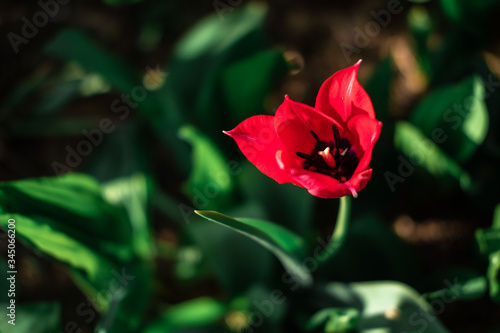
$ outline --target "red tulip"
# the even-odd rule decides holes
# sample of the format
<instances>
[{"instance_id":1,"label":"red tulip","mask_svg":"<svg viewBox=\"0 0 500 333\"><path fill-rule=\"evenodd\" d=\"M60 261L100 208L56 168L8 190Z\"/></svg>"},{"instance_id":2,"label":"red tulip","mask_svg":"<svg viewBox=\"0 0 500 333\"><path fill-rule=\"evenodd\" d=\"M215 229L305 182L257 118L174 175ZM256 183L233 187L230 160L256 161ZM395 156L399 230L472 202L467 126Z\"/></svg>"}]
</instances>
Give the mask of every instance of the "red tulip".
<instances>
[{"instance_id":1,"label":"red tulip","mask_svg":"<svg viewBox=\"0 0 500 333\"><path fill-rule=\"evenodd\" d=\"M246 119L234 129L225 133L234 139L243 153L259 170L279 183L290 183L306 188L313 195L324 198L336 198L351 194L355 197L366 185L372 174L372 170L369 166L374 146L380 134L382 123L376 120L371 100L357 80L357 74L360 61L354 65L337 72L324 82L319 91L314 108L292 100L287 96L276 112L275 116L259 115Z\"/></svg>"}]
</instances>

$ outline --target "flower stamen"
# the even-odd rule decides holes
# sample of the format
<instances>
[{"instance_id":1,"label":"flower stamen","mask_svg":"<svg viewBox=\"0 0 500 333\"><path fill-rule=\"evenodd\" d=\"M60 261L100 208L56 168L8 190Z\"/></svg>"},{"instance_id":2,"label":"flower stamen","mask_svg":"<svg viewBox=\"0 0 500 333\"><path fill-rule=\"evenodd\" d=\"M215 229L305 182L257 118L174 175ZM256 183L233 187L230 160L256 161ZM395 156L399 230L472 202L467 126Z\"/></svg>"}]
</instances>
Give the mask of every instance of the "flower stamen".
<instances>
[{"instance_id":1,"label":"flower stamen","mask_svg":"<svg viewBox=\"0 0 500 333\"><path fill-rule=\"evenodd\" d=\"M330 168L334 169L336 166L336 162L334 158L330 152L330 147L326 147L323 151L319 151L318 154L319 155L321 156Z\"/></svg>"}]
</instances>

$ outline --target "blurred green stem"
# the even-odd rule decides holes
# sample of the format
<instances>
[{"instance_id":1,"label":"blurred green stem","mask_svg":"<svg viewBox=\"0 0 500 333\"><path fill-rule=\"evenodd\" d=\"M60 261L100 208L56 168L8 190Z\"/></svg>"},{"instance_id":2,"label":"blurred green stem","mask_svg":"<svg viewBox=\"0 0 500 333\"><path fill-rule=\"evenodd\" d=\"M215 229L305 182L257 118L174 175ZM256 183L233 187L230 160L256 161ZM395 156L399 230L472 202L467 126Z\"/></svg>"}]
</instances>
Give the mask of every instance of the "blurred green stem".
<instances>
[{"instance_id":1,"label":"blurred green stem","mask_svg":"<svg viewBox=\"0 0 500 333\"><path fill-rule=\"evenodd\" d=\"M330 260L338 251L342 246L346 238L350 219L351 203L351 196L345 196L340 198L339 207L336 224L331 237L327 245L323 250L321 256L320 254L321 261L326 262Z\"/></svg>"}]
</instances>

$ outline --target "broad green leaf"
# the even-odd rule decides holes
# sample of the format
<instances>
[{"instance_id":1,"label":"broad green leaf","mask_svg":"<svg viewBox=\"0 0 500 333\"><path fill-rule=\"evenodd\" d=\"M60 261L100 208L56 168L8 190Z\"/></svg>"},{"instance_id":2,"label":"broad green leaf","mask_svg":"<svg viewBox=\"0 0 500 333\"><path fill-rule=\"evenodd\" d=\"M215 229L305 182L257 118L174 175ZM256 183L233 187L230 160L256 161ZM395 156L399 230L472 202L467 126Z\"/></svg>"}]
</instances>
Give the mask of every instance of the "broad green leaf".
<instances>
[{"instance_id":1,"label":"broad green leaf","mask_svg":"<svg viewBox=\"0 0 500 333\"><path fill-rule=\"evenodd\" d=\"M489 259L489 265L487 271L487 276L489 284L490 296L495 302L500 303L500 250L490 254Z\"/></svg>"},{"instance_id":2,"label":"broad green leaf","mask_svg":"<svg viewBox=\"0 0 500 333\"><path fill-rule=\"evenodd\" d=\"M45 46L44 50L48 55L60 58L69 61L77 61L85 68L90 71L102 75L105 80L122 91L129 92L141 82L135 74L130 71L130 67L107 52L100 47L88 36L84 32L74 28L67 28L62 30L50 41Z\"/></svg>"},{"instance_id":3,"label":"broad green leaf","mask_svg":"<svg viewBox=\"0 0 500 333\"><path fill-rule=\"evenodd\" d=\"M491 228L489 229L480 229L476 230L475 234L476 240L478 244L480 252L483 255L488 256L492 253L500 250L500 229L495 229Z\"/></svg>"},{"instance_id":4,"label":"broad green leaf","mask_svg":"<svg viewBox=\"0 0 500 333\"><path fill-rule=\"evenodd\" d=\"M5 231L7 228L7 221L10 219L15 219L16 233L16 240L23 242L29 247L34 250L42 253L68 266L76 276L77 281L84 290L91 298L98 309L105 309L108 305L107 300L100 298L98 301L96 295L98 291L106 288L109 282L113 277L114 266L112 261L102 256L100 256L87 246L70 237L66 234L51 227L51 220L39 217L35 219L15 214L0 214L0 225Z\"/></svg>"},{"instance_id":5,"label":"broad green leaf","mask_svg":"<svg viewBox=\"0 0 500 333\"><path fill-rule=\"evenodd\" d=\"M424 134L417 127L407 122L401 121L396 124L394 141L396 146L412 163L421 167L434 176L448 183L459 183L463 188L467 189L470 185L470 176L450 157L433 141Z\"/></svg>"},{"instance_id":6,"label":"broad green leaf","mask_svg":"<svg viewBox=\"0 0 500 333\"><path fill-rule=\"evenodd\" d=\"M495 207L495 209L493 219L492 228L495 229L499 229L500 231L500 204Z\"/></svg>"},{"instance_id":7,"label":"broad green leaf","mask_svg":"<svg viewBox=\"0 0 500 333\"><path fill-rule=\"evenodd\" d=\"M312 282L312 278L306 268L302 266L299 260L304 254L304 243L303 239L284 228L278 225L264 221L249 219L235 219L216 212L208 211L196 211L197 214L209 220L230 228L252 239L273 253L280 261L289 274L297 276L303 285L310 285Z\"/></svg>"},{"instance_id":8,"label":"broad green leaf","mask_svg":"<svg viewBox=\"0 0 500 333\"><path fill-rule=\"evenodd\" d=\"M431 94L424 99L412 114L411 123L419 128L425 136L434 140L437 145L452 158L460 163L466 162L470 158L485 139L489 125L489 118L487 109L484 99L485 89L483 81L478 76L472 76L463 80L458 84L435 89Z\"/></svg>"},{"instance_id":9,"label":"broad green leaf","mask_svg":"<svg viewBox=\"0 0 500 333\"><path fill-rule=\"evenodd\" d=\"M11 332L49 333L61 331L61 325L60 314L61 308L59 304L55 303L35 303L31 304L27 303L15 304L15 326L8 323L11 319L8 315L9 311L5 309L11 304L7 303L1 303L0 306L4 315L0 323L0 332L6 333Z\"/></svg>"},{"instance_id":10,"label":"broad green leaf","mask_svg":"<svg viewBox=\"0 0 500 333\"><path fill-rule=\"evenodd\" d=\"M491 254L500 250L500 205L496 205L494 212L492 226L491 228L483 229L477 229L475 233L475 237L478 244L479 249L480 253L484 256L490 256Z\"/></svg>"},{"instance_id":11,"label":"broad green leaf","mask_svg":"<svg viewBox=\"0 0 500 333\"><path fill-rule=\"evenodd\" d=\"M134 252L139 256L147 259L152 257L153 251L153 239L151 233L151 227L148 216L148 202L152 189L152 184L148 180L144 174L136 174L130 177L117 179L109 182L103 185L103 194L107 201L116 206L122 206L126 211L132 226L133 234L132 233Z\"/></svg>"},{"instance_id":12,"label":"broad green leaf","mask_svg":"<svg viewBox=\"0 0 500 333\"><path fill-rule=\"evenodd\" d=\"M142 332L147 333L165 333L176 332L180 329L199 327L210 325L222 320L226 310L226 305L218 301L211 298L203 297L181 303L171 307L162 314L160 318L151 322Z\"/></svg>"},{"instance_id":13,"label":"broad green leaf","mask_svg":"<svg viewBox=\"0 0 500 333\"><path fill-rule=\"evenodd\" d=\"M114 277L118 283L124 281L119 290L112 292L112 296L109 302L109 306L107 310L103 315L95 332L107 333L138 332L143 320L144 315L148 309L153 293L153 274L152 263L147 261L135 261L117 270L118 274ZM119 274L122 278L117 278Z\"/></svg>"},{"instance_id":14,"label":"broad green leaf","mask_svg":"<svg viewBox=\"0 0 500 333\"><path fill-rule=\"evenodd\" d=\"M193 274L201 274L198 278L206 277L207 273L212 275L223 289L230 295L239 295L257 283L266 285L271 277L274 265L279 264L273 259L273 254L259 244L242 234L236 232L230 228L225 228L216 223L210 223L193 212L194 216L189 219L190 223L186 229L187 235L192 242L184 245L189 246L188 251L180 250L176 272L179 279L186 278L194 278ZM251 211L254 215L259 208L252 205L247 208L237 208L231 211L231 215L246 216L253 216L247 214ZM189 255L185 259L185 254Z\"/></svg>"},{"instance_id":15,"label":"broad green leaf","mask_svg":"<svg viewBox=\"0 0 500 333\"><path fill-rule=\"evenodd\" d=\"M207 54L220 55L238 43L260 26L263 22L266 11L266 6L253 4L227 14L222 21L218 15L213 15L199 22L182 40L177 46L174 52L175 57L183 59L193 59Z\"/></svg>"},{"instance_id":16,"label":"broad green leaf","mask_svg":"<svg viewBox=\"0 0 500 333\"><path fill-rule=\"evenodd\" d=\"M191 126L183 126L179 132L179 136L183 139L189 142L192 146L192 159L193 167L187 183L188 192L193 196L201 196L208 200L217 200L218 195L222 197L232 191L233 183L232 164L227 161L210 139Z\"/></svg>"},{"instance_id":17,"label":"broad green leaf","mask_svg":"<svg viewBox=\"0 0 500 333\"><path fill-rule=\"evenodd\" d=\"M150 301L152 273L151 262L142 261L138 258L151 258L150 229L146 213L147 188L145 178L139 175L135 177L108 184L104 189L92 178L81 174L67 174L59 178L32 179L0 184L1 227L6 229L8 218L16 219L16 236L30 248L44 254L68 267L77 284L89 298L97 309L103 312L102 332L113 332L136 331Z\"/></svg>"},{"instance_id":18,"label":"broad green leaf","mask_svg":"<svg viewBox=\"0 0 500 333\"><path fill-rule=\"evenodd\" d=\"M324 333L347 333L357 329L359 318L359 311L354 308L325 308L316 313L311 317L306 325L306 330L312 330L320 327L324 327Z\"/></svg>"},{"instance_id":19,"label":"broad green leaf","mask_svg":"<svg viewBox=\"0 0 500 333\"><path fill-rule=\"evenodd\" d=\"M133 255L130 245L132 230L126 214L123 210L110 204L103 198L99 184L92 178L87 175L70 173L60 177L52 177L29 179L4 183L0 183L0 214L4 215L15 214L25 217L41 228L46 228L64 234L71 239L76 240L99 253L106 255L109 259L119 261L129 261Z\"/></svg>"},{"instance_id":20,"label":"broad green leaf","mask_svg":"<svg viewBox=\"0 0 500 333\"><path fill-rule=\"evenodd\" d=\"M448 332L445 328L432 313L432 307L427 303L423 299L416 291L404 284L392 281L382 281L378 282L367 282L351 283L350 286L353 290L361 299L363 303L363 308L361 312L360 327L362 331L375 330L380 330L380 332L412 332L424 322L428 325L424 328L424 332L433 333L443 333Z\"/></svg>"},{"instance_id":21,"label":"broad green leaf","mask_svg":"<svg viewBox=\"0 0 500 333\"><path fill-rule=\"evenodd\" d=\"M454 283L450 283L447 279L447 288L427 293L423 296L429 301L446 299L447 300L472 300L477 299L481 297L486 294L487 290L487 279L483 276L472 276L467 279L460 281L458 281L456 277Z\"/></svg>"}]
</instances>

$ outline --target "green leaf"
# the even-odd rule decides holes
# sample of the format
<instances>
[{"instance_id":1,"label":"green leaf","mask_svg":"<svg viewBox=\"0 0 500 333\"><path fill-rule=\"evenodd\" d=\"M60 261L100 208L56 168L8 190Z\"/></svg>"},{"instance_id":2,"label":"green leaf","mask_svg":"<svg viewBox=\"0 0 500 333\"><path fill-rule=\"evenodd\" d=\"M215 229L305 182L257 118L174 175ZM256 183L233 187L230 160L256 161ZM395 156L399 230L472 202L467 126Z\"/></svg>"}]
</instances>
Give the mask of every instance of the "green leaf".
<instances>
[{"instance_id":1,"label":"green leaf","mask_svg":"<svg viewBox=\"0 0 500 333\"><path fill-rule=\"evenodd\" d=\"M203 297L181 303L170 308L163 313L160 319L155 320L145 328L142 332L147 333L166 333L175 332L180 329L187 328L191 328L205 326L213 324L221 320L226 312L226 305L214 299Z\"/></svg>"},{"instance_id":2,"label":"green leaf","mask_svg":"<svg viewBox=\"0 0 500 333\"><path fill-rule=\"evenodd\" d=\"M363 302L363 309L361 313L360 325L361 331L380 329L380 332L411 332L423 322L427 324L425 332L440 333L448 332L445 328L431 312L432 308L429 304L424 301L416 291L404 284L398 282L388 281L383 281L379 282L369 282L351 283L350 286Z\"/></svg>"},{"instance_id":3,"label":"green leaf","mask_svg":"<svg viewBox=\"0 0 500 333\"><path fill-rule=\"evenodd\" d=\"M479 248L481 255L488 256L494 252L500 250L500 229L495 229L492 228L488 229L480 229L476 230L475 235Z\"/></svg>"},{"instance_id":4,"label":"green leaf","mask_svg":"<svg viewBox=\"0 0 500 333\"><path fill-rule=\"evenodd\" d=\"M470 176L450 157L440 149L440 146L426 136L417 127L407 122L401 121L396 124L394 141L397 148L412 161L434 176L449 184L458 183L464 188L470 187Z\"/></svg>"},{"instance_id":5,"label":"green leaf","mask_svg":"<svg viewBox=\"0 0 500 333\"><path fill-rule=\"evenodd\" d=\"M192 243L184 244L188 247L189 252L182 250L183 257L178 259L183 261L178 263L176 272L179 279L189 275L205 273L199 277L206 277L207 273L211 273L224 290L230 295L239 295L257 283L266 284L269 280L274 267L277 263L272 253L251 239L242 234L236 232L230 228L225 228L216 223L210 223L193 212L194 217L190 218L190 223L186 230ZM254 214L259 209L252 204L248 207L238 208L231 210L231 215L248 216L250 212ZM192 253L199 259L190 261L184 254Z\"/></svg>"},{"instance_id":6,"label":"green leaf","mask_svg":"<svg viewBox=\"0 0 500 333\"><path fill-rule=\"evenodd\" d=\"M500 250L490 254L489 259L489 265L487 271L487 276L489 284L490 296L495 302L500 303Z\"/></svg>"},{"instance_id":7,"label":"green leaf","mask_svg":"<svg viewBox=\"0 0 500 333\"><path fill-rule=\"evenodd\" d=\"M484 99L485 90L483 81L478 76L472 76L463 80L457 85L452 85L436 89L426 98L421 103L412 114L411 123L421 129L423 134L432 139L452 158L462 164L470 158L485 139L489 125L489 118L487 109Z\"/></svg>"},{"instance_id":8,"label":"green leaf","mask_svg":"<svg viewBox=\"0 0 500 333\"><path fill-rule=\"evenodd\" d=\"M179 132L179 136L183 139L187 141L192 145L193 165L187 184L188 192L193 196L195 195L202 196L208 199L217 199L218 196L223 196L229 194L233 187L232 171L231 166L210 139L191 126L183 126Z\"/></svg>"},{"instance_id":9,"label":"green leaf","mask_svg":"<svg viewBox=\"0 0 500 333\"><path fill-rule=\"evenodd\" d=\"M42 253L64 264L70 268L76 276L77 282L83 290L95 300L97 291L106 288L109 282L113 277L114 266L112 261L102 256L100 256L87 246L69 237L64 233L53 229L50 225L52 221L39 217L35 220L27 217L15 214L0 214L2 221L0 225L5 231L7 228L7 223L8 219L15 219L16 231L16 236L18 240L26 244L29 248ZM101 299L95 306L101 310L106 308L110 304L105 300Z\"/></svg>"},{"instance_id":10,"label":"green leaf","mask_svg":"<svg viewBox=\"0 0 500 333\"><path fill-rule=\"evenodd\" d=\"M306 330L312 330L324 326L324 333L344 333L351 332L357 328L360 314L358 310L353 308L325 308L316 313L311 317L306 325Z\"/></svg>"},{"instance_id":11,"label":"green leaf","mask_svg":"<svg viewBox=\"0 0 500 333\"><path fill-rule=\"evenodd\" d=\"M103 185L103 194L107 201L116 206L121 206L126 211L132 226L133 247L136 254L146 259L150 259L153 254L153 239L151 233L151 227L148 216L148 203L152 190L152 184L148 180L144 174L136 174L130 177L122 178L111 181Z\"/></svg>"},{"instance_id":12,"label":"green leaf","mask_svg":"<svg viewBox=\"0 0 500 333\"><path fill-rule=\"evenodd\" d=\"M94 179L82 174L67 174L59 178L30 179L0 184L0 226L6 230L8 218L15 218L16 236L29 247L44 254L68 267L77 284L89 298L97 309L103 312L102 332L136 331L142 316L147 308L150 298L152 274L151 262L138 260L138 257L151 258L150 230L146 214L146 203L147 191L145 178L139 175L130 179L118 181L110 184L103 189Z\"/></svg>"},{"instance_id":13,"label":"green leaf","mask_svg":"<svg viewBox=\"0 0 500 333\"><path fill-rule=\"evenodd\" d=\"M299 261L300 257L304 255L305 251L303 239L284 228L278 225L269 222L251 219L236 219L211 211L196 211L197 214L209 220L230 228L252 239L273 253L280 261L289 274L297 276L303 285L310 285L313 279L307 269L303 268Z\"/></svg>"},{"instance_id":14,"label":"green leaf","mask_svg":"<svg viewBox=\"0 0 500 333\"><path fill-rule=\"evenodd\" d=\"M89 71L97 73L103 76L103 78L113 86L124 92L129 92L140 83L139 78L129 70L129 66L114 57L101 48L82 31L74 28L67 28L62 30L50 41L46 45L44 51L46 54L63 59L67 61L76 61Z\"/></svg>"},{"instance_id":15,"label":"green leaf","mask_svg":"<svg viewBox=\"0 0 500 333\"><path fill-rule=\"evenodd\" d=\"M492 228L495 229L500 229L500 204L495 207L495 209L493 219Z\"/></svg>"},{"instance_id":16,"label":"green leaf","mask_svg":"<svg viewBox=\"0 0 500 333\"><path fill-rule=\"evenodd\" d=\"M83 244L87 247L105 255L111 260L122 262L130 260L133 254L130 244L132 230L124 211L110 204L103 198L100 185L92 178L82 174L70 173L60 177L52 177L29 179L4 183L0 183L0 214L5 215L16 214L24 217L30 221L30 226L60 233ZM6 220L0 223L5 224Z\"/></svg>"},{"instance_id":17,"label":"green leaf","mask_svg":"<svg viewBox=\"0 0 500 333\"><path fill-rule=\"evenodd\" d=\"M138 332L143 320L144 315L148 309L149 304L152 298L153 288L153 274L152 263L147 261L136 261L117 269L117 273L114 277L115 281L119 283L121 288L117 290L112 290L112 296L109 302L110 304L107 310L103 315L95 332L106 333ZM116 277L121 274L121 278ZM110 284L107 289L111 289Z\"/></svg>"},{"instance_id":18,"label":"green leaf","mask_svg":"<svg viewBox=\"0 0 500 333\"><path fill-rule=\"evenodd\" d=\"M444 299L453 301L456 300L471 300L478 299L487 293L487 281L485 277L474 274L468 274L468 276L462 273L462 276L455 275L454 283L450 283L450 280L446 279L444 284L448 284L446 288L424 294L424 296L428 301Z\"/></svg>"},{"instance_id":19,"label":"green leaf","mask_svg":"<svg viewBox=\"0 0 500 333\"><path fill-rule=\"evenodd\" d=\"M8 323L11 318L4 315L0 323L0 332L19 332L42 333L46 333L59 332L61 327L60 314L61 309L59 303L37 303L31 304L23 303L15 305L15 326ZM11 304L7 303L1 303L2 312L8 314L8 310L4 310Z\"/></svg>"},{"instance_id":20,"label":"green leaf","mask_svg":"<svg viewBox=\"0 0 500 333\"><path fill-rule=\"evenodd\" d=\"M475 233L475 237L478 244L479 249L480 253L484 256L490 256L491 254L500 250L500 205L496 205L493 218L492 226L491 228L483 229L477 229Z\"/></svg>"},{"instance_id":21,"label":"green leaf","mask_svg":"<svg viewBox=\"0 0 500 333\"><path fill-rule=\"evenodd\" d=\"M219 130L230 128L250 115L262 113L265 99L271 88L286 72L287 65L280 51L269 51L263 24L268 7L262 4L251 3L224 14L223 21L216 13L201 21L184 36L174 50L169 66L169 77L164 86L164 97L170 101L169 114L173 108L178 113L186 116L190 122L214 140L223 140Z\"/></svg>"}]
</instances>

